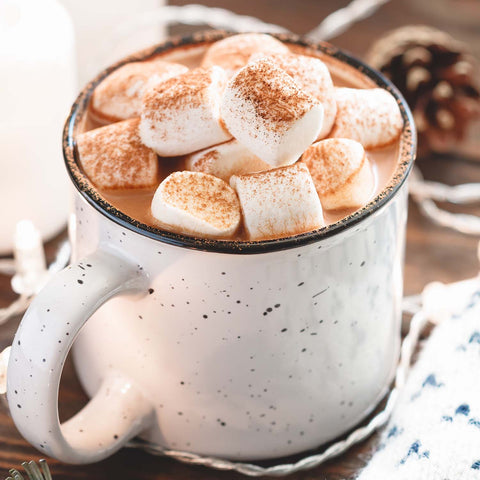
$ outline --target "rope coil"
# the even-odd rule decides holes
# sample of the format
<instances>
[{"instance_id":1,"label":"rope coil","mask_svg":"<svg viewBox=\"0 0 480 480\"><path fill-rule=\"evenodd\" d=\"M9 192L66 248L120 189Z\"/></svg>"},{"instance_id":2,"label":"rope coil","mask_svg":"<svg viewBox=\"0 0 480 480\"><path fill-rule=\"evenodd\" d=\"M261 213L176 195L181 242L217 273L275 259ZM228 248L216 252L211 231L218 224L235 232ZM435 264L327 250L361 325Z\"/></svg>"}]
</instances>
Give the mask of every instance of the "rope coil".
<instances>
[{"instance_id":1,"label":"rope coil","mask_svg":"<svg viewBox=\"0 0 480 480\"><path fill-rule=\"evenodd\" d=\"M439 183L424 180L424 178L418 167L414 167L411 173L409 181L409 190L412 197L417 204L422 214L431 220L435 224L453 229L461 233L477 236L480 236L480 218L475 215L460 213L453 213L440 208L436 205L436 201L454 204L464 204L478 202L480 201L480 183L475 183L450 186Z\"/></svg>"}]
</instances>

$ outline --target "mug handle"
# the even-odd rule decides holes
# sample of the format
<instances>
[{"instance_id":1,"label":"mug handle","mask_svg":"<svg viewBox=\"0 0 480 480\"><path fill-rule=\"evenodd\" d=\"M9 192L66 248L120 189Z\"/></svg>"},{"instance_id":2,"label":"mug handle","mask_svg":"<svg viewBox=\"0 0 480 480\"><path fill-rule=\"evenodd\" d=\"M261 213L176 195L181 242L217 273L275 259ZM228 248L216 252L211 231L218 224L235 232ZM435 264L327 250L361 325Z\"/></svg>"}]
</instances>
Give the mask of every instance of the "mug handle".
<instances>
[{"instance_id":1,"label":"mug handle","mask_svg":"<svg viewBox=\"0 0 480 480\"><path fill-rule=\"evenodd\" d=\"M115 253L99 250L75 264L67 267L52 278L33 301L22 320L12 345L7 374L7 396L11 415L18 429L27 440L42 452L67 463L77 464L97 462L113 454L152 422L154 411L153 406L143 395L136 384L119 372L113 373L104 379L97 393L83 409L61 426L59 421L58 396L61 375L67 355L79 331L93 313L110 298L120 293L148 292L148 278L137 266Z\"/></svg>"}]
</instances>

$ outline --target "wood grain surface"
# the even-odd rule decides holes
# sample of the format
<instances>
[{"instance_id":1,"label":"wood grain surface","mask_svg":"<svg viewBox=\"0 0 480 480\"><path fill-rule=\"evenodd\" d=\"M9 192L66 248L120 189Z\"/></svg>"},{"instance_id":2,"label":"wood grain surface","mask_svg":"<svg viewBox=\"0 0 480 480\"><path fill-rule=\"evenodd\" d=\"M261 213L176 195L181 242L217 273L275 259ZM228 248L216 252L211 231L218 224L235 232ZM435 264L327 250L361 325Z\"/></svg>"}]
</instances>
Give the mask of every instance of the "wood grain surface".
<instances>
[{"instance_id":1,"label":"wood grain surface","mask_svg":"<svg viewBox=\"0 0 480 480\"><path fill-rule=\"evenodd\" d=\"M409 213L405 275L405 293L411 294L420 292L424 285L434 280L450 282L470 277L478 273L478 263L476 259L477 238L466 236L434 225L420 215L415 205L411 203ZM197 480L236 479L245 478L238 474L214 471L201 467L193 467L171 460L152 456L139 451L125 449L105 461L91 466L68 466L47 458L55 480L70 479L111 480L116 479ZM315 27L326 14L348 3L347 1L291 0L205 0L197 3L228 8L242 14L254 15L265 21L281 24L297 33L304 33ZM359 23L333 42L361 57L373 40L386 31L401 25L416 23L428 23L428 7L417 11L413 1L393 0L378 11L375 16ZM318 468L291 476L295 480L344 480L353 478L375 449L377 435L353 449L345 455ZM9 468L19 466L22 461L41 458L40 454L26 443L16 430L4 404L0 404L0 479L6 477ZM480 181L480 162L438 156L421 160L420 164L426 177L450 184L465 182ZM68 361L63 376L61 390L61 416L66 419L80 409L88 401L76 379L71 362ZM478 31L462 28L458 25L444 24L437 18L433 24L463 38L473 44L477 44L480 36ZM0 350L10 344L19 321L16 317L0 327ZM0 275L0 306L7 306L15 297L10 288L10 278ZM61 236L47 245L50 259ZM468 212L480 215L480 204L467 207ZM189 2L181 0L176 0L169 3L181 5ZM176 32L185 32L191 29L176 28ZM435 0L423 1L433 7Z\"/></svg>"}]
</instances>

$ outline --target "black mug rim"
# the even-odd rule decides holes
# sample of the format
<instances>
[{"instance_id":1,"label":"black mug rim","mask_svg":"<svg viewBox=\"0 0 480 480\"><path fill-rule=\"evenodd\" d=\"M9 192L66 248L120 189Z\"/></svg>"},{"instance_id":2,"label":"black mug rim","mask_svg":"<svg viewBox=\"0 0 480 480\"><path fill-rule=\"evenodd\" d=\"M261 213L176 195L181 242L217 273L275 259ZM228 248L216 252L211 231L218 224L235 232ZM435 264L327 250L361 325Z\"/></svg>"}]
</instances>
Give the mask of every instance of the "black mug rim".
<instances>
[{"instance_id":1,"label":"black mug rim","mask_svg":"<svg viewBox=\"0 0 480 480\"><path fill-rule=\"evenodd\" d=\"M238 254L258 254L294 248L320 241L338 234L358 224L377 211L392 199L405 182L414 163L416 150L416 133L412 114L406 101L396 87L380 73L352 55L326 42L312 43L295 34L270 34L283 42L307 48L325 54L351 66L370 79L378 86L387 90L394 96L398 103L404 123L400 142L399 161L392 178L387 186L365 206L335 223L316 230L284 238L260 241L241 241L199 238L189 235L175 233L144 224L130 217L109 204L96 190L80 168L76 152L74 134L75 128L86 110L93 90L106 76L119 67L132 61L144 60L156 55L181 46L206 44L234 34L234 32L212 30L185 36L172 38L159 44L131 55L103 70L85 86L76 99L67 118L63 133L63 154L67 170L73 183L84 199L105 217L121 226L146 237L172 245L192 249L212 252Z\"/></svg>"}]
</instances>

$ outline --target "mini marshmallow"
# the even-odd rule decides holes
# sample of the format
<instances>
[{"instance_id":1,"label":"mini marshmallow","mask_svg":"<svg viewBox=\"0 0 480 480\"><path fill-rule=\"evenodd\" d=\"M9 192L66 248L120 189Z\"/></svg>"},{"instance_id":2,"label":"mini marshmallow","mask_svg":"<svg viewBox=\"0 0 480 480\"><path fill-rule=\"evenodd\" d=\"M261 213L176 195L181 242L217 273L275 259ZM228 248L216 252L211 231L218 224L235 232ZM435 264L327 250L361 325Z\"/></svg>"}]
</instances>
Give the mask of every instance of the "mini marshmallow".
<instances>
[{"instance_id":1,"label":"mini marshmallow","mask_svg":"<svg viewBox=\"0 0 480 480\"><path fill-rule=\"evenodd\" d=\"M379 148L392 143L400 136L403 126L403 122L398 105L394 97L387 91L380 88L367 89L335 88L335 94L337 105L337 116L330 136L338 138L348 138L356 140L362 144L364 148Z\"/></svg>"},{"instance_id":2,"label":"mini marshmallow","mask_svg":"<svg viewBox=\"0 0 480 480\"><path fill-rule=\"evenodd\" d=\"M190 155L186 158L185 165L188 170L197 171L211 174L228 182L232 175L240 175L267 170L272 167L257 157L236 140L234 139L230 141Z\"/></svg>"},{"instance_id":3,"label":"mini marshmallow","mask_svg":"<svg viewBox=\"0 0 480 480\"><path fill-rule=\"evenodd\" d=\"M319 197L324 209L331 210L346 208L357 208L366 204L371 198L374 191L375 181L372 169L363 147L359 142L350 139L334 138L318 142L309 147L302 156L302 160L308 168L313 179Z\"/></svg>"},{"instance_id":4,"label":"mini marshmallow","mask_svg":"<svg viewBox=\"0 0 480 480\"><path fill-rule=\"evenodd\" d=\"M186 154L230 140L231 136L222 126L219 114L219 106L222 92L227 81L226 73L219 67L212 67L207 69L198 68L181 75L169 79L146 91L143 100L140 128L140 135L144 143L162 156L177 156Z\"/></svg>"},{"instance_id":5,"label":"mini marshmallow","mask_svg":"<svg viewBox=\"0 0 480 480\"><path fill-rule=\"evenodd\" d=\"M241 218L239 201L233 189L224 181L211 175L199 172L183 171L176 171L163 180L159 186L152 201L151 208L152 215L161 223L171 227L180 233L189 233L212 237L224 237L233 235L238 228Z\"/></svg>"},{"instance_id":6,"label":"mini marshmallow","mask_svg":"<svg viewBox=\"0 0 480 480\"><path fill-rule=\"evenodd\" d=\"M290 75L302 90L316 99L321 102L324 109L324 114L323 123L319 134L317 140L321 139L327 136L331 129L334 123L337 110L334 85L329 71L324 62L317 58L303 55L293 55L256 53L250 57L250 61L256 61L263 57L271 60L280 68Z\"/></svg>"},{"instance_id":7,"label":"mini marshmallow","mask_svg":"<svg viewBox=\"0 0 480 480\"><path fill-rule=\"evenodd\" d=\"M315 190L315 186L307 167L302 163L253 174L231 177L230 184L237 191L243 214L245 228L251 240L262 240L290 236L317 229L324 225L321 203Z\"/></svg>"},{"instance_id":8,"label":"mini marshmallow","mask_svg":"<svg viewBox=\"0 0 480 480\"><path fill-rule=\"evenodd\" d=\"M95 186L105 189L119 189L153 187L158 183L158 162L157 155L150 149L142 144L138 133L139 119L131 119L88 131L77 136L76 141L80 162L85 172Z\"/></svg>"},{"instance_id":9,"label":"mini marshmallow","mask_svg":"<svg viewBox=\"0 0 480 480\"><path fill-rule=\"evenodd\" d=\"M141 101L145 90L174 76L187 72L188 68L183 65L159 60L129 63L119 68L106 77L95 89L92 96L91 105L93 115L110 121L116 121L141 116Z\"/></svg>"},{"instance_id":10,"label":"mini marshmallow","mask_svg":"<svg viewBox=\"0 0 480 480\"><path fill-rule=\"evenodd\" d=\"M228 37L212 44L207 51L202 62L202 67L209 67L215 65L223 67L230 76L247 63L249 58L253 53L258 52L288 54L289 50L288 47L278 40L267 34L253 33L245 33Z\"/></svg>"},{"instance_id":11,"label":"mini marshmallow","mask_svg":"<svg viewBox=\"0 0 480 480\"><path fill-rule=\"evenodd\" d=\"M308 146L316 139L322 126L323 116L323 107L319 102L300 90L292 78L268 59L261 59L246 66L233 77L225 90L221 105L221 113L226 126L233 136L249 150L263 160L273 166L280 166L294 163Z\"/></svg>"}]
</instances>

